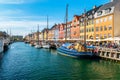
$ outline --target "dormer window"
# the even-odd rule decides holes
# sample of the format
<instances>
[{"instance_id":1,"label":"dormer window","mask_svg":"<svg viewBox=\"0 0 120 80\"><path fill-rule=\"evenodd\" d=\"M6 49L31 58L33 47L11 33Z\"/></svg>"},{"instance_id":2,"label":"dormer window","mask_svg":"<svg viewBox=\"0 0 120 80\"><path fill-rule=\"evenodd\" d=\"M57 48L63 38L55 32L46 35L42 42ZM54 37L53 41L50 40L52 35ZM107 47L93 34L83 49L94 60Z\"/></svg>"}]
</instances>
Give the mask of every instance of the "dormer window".
<instances>
[{"instance_id":1,"label":"dormer window","mask_svg":"<svg viewBox=\"0 0 120 80\"><path fill-rule=\"evenodd\" d=\"M83 18L81 18L81 22L83 22Z\"/></svg>"},{"instance_id":2,"label":"dormer window","mask_svg":"<svg viewBox=\"0 0 120 80\"><path fill-rule=\"evenodd\" d=\"M89 16L89 13L88 14Z\"/></svg>"},{"instance_id":3,"label":"dormer window","mask_svg":"<svg viewBox=\"0 0 120 80\"><path fill-rule=\"evenodd\" d=\"M105 10L105 14L106 14L110 13L111 9L112 8L108 8L106 9Z\"/></svg>"},{"instance_id":4,"label":"dormer window","mask_svg":"<svg viewBox=\"0 0 120 80\"><path fill-rule=\"evenodd\" d=\"M92 19L92 15L91 15L87 17L90 19Z\"/></svg>"},{"instance_id":5,"label":"dormer window","mask_svg":"<svg viewBox=\"0 0 120 80\"><path fill-rule=\"evenodd\" d=\"M102 11L98 11L100 12L97 12L97 16L98 16L102 15Z\"/></svg>"}]
</instances>

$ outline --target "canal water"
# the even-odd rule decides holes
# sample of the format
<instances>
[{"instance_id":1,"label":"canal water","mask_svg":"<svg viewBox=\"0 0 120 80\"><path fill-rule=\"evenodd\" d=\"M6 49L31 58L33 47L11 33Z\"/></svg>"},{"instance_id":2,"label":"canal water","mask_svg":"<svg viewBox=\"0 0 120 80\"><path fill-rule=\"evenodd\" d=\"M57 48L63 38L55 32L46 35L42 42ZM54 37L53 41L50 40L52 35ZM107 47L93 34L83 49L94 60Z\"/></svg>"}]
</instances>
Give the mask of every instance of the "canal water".
<instances>
[{"instance_id":1,"label":"canal water","mask_svg":"<svg viewBox=\"0 0 120 80\"><path fill-rule=\"evenodd\" d=\"M79 59L75 59L57 54L57 51L52 50L40 49L36 49L33 47L29 46L29 44L26 44L22 42L12 43L8 51L3 54L0 54L0 80L88 80L97 79L104 80L108 79L113 80L120 80L120 64L118 63L111 62L102 60L93 60Z\"/></svg>"}]
</instances>

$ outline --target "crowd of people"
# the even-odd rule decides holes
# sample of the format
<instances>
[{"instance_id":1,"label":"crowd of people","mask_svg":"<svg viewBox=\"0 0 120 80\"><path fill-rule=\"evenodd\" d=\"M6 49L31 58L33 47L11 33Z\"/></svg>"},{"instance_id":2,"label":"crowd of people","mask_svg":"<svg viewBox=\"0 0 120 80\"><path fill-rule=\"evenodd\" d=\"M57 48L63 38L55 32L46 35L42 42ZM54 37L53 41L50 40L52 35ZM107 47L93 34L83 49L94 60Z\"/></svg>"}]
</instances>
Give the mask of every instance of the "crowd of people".
<instances>
[{"instance_id":1,"label":"crowd of people","mask_svg":"<svg viewBox=\"0 0 120 80\"><path fill-rule=\"evenodd\" d=\"M102 48L113 49L119 51L120 51L120 44L113 42L103 42L95 43L87 42L87 45L92 46L94 46Z\"/></svg>"}]
</instances>

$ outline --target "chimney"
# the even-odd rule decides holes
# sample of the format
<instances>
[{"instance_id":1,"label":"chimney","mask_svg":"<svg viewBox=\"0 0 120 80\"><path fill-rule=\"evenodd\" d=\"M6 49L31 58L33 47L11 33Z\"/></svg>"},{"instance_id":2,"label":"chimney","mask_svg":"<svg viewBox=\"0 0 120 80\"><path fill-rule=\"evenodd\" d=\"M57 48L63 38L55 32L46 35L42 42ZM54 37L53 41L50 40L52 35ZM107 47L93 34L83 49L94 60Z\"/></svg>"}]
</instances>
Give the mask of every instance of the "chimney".
<instances>
[{"instance_id":1,"label":"chimney","mask_svg":"<svg viewBox=\"0 0 120 80\"><path fill-rule=\"evenodd\" d=\"M96 7L96 5L94 5L93 8L94 10Z\"/></svg>"}]
</instances>

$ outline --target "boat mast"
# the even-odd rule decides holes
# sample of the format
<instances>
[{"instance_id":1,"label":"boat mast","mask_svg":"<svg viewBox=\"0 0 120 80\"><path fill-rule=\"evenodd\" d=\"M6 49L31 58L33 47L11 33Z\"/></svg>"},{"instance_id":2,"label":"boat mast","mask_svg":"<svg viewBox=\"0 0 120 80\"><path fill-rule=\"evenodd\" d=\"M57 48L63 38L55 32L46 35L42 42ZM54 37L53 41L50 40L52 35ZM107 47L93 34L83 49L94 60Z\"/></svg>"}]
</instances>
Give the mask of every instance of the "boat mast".
<instances>
[{"instance_id":1,"label":"boat mast","mask_svg":"<svg viewBox=\"0 0 120 80\"><path fill-rule=\"evenodd\" d=\"M48 24L49 26L48 21L48 15L47 18L47 27L46 31L47 35L46 36L46 40L48 40Z\"/></svg>"},{"instance_id":2,"label":"boat mast","mask_svg":"<svg viewBox=\"0 0 120 80\"><path fill-rule=\"evenodd\" d=\"M86 45L86 8L84 11L84 45Z\"/></svg>"},{"instance_id":3,"label":"boat mast","mask_svg":"<svg viewBox=\"0 0 120 80\"><path fill-rule=\"evenodd\" d=\"M39 24L38 26L37 34L38 42L38 46L39 44Z\"/></svg>"},{"instance_id":4,"label":"boat mast","mask_svg":"<svg viewBox=\"0 0 120 80\"><path fill-rule=\"evenodd\" d=\"M66 6L66 30L65 41L67 41L67 28L68 16L68 3Z\"/></svg>"}]
</instances>

